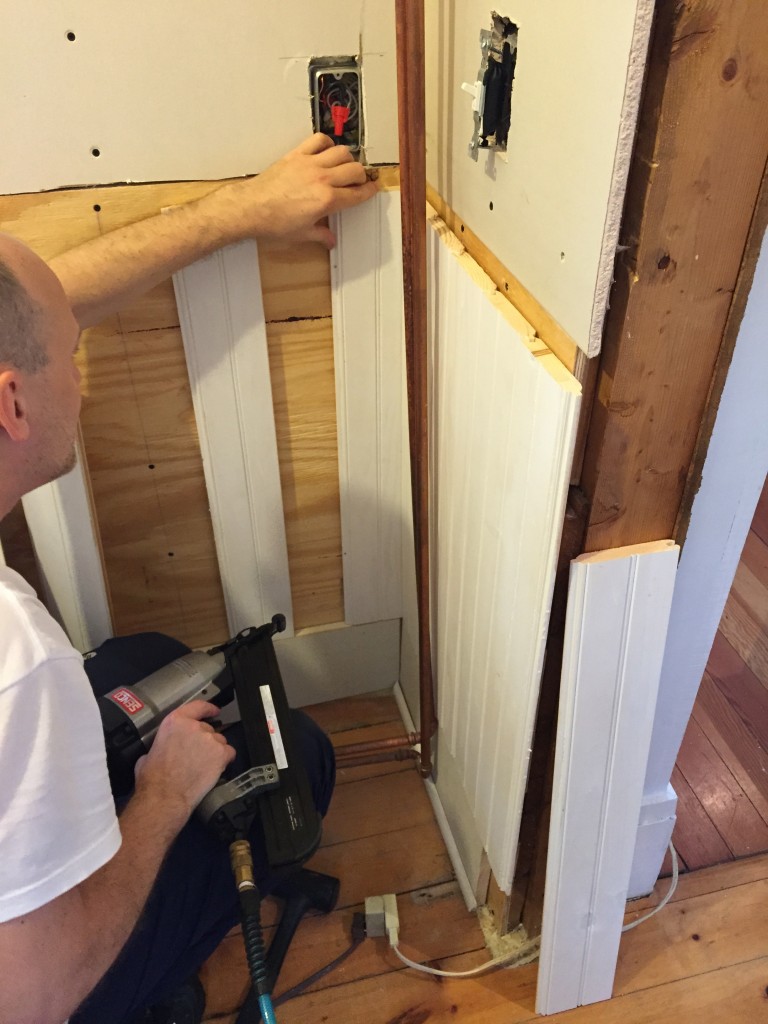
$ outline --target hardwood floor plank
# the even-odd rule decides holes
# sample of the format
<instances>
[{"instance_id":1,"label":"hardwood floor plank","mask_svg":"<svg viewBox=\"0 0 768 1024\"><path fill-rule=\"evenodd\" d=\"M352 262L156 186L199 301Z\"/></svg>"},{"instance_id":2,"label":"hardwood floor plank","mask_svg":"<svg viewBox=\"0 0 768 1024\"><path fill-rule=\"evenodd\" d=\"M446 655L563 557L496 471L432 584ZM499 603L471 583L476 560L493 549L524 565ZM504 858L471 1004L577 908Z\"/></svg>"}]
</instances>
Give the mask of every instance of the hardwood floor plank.
<instances>
[{"instance_id":1,"label":"hardwood floor plank","mask_svg":"<svg viewBox=\"0 0 768 1024\"><path fill-rule=\"evenodd\" d=\"M351 783L337 788L324 824L322 845L326 847L351 840L391 832L394 822L400 830L410 827L434 822L434 816L424 785L416 771L383 776Z\"/></svg>"},{"instance_id":2,"label":"hardwood floor plank","mask_svg":"<svg viewBox=\"0 0 768 1024\"><path fill-rule=\"evenodd\" d=\"M680 877L676 891L671 900L672 903L702 895L722 892L743 885L748 885L763 879L768 879L768 855L763 854L734 862L730 862L688 873ZM629 922L656 906L667 893L669 886L669 879L663 879L658 882L649 896L628 902L625 921Z\"/></svg>"},{"instance_id":3,"label":"hardwood floor plank","mask_svg":"<svg viewBox=\"0 0 768 1024\"><path fill-rule=\"evenodd\" d=\"M738 596L732 593L727 600L720 623L719 630L764 687L768 690L768 633L753 616L748 608L744 606ZM768 600L768 590L766 594Z\"/></svg>"},{"instance_id":4,"label":"hardwood floor plank","mask_svg":"<svg viewBox=\"0 0 768 1024\"><path fill-rule=\"evenodd\" d=\"M754 530L750 530L745 543L740 562L744 564L763 587L762 602L764 608L768 602L768 543L761 538Z\"/></svg>"},{"instance_id":5,"label":"hardwood floor plank","mask_svg":"<svg viewBox=\"0 0 768 1024\"><path fill-rule=\"evenodd\" d=\"M677 766L708 816L734 856L739 857L768 851L768 827L695 719L690 720L677 760Z\"/></svg>"},{"instance_id":6,"label":"hardwood floor plank","mask_svg":"<svg viewBox=\"0 0 768 1024\"><path fill-rule=\"evenodd\" d=\"M742 556L734 578L731 594L736 596L749 611L752 616L761 628L768 631L768 600L766 600L766 585L746 562ZM765 547L759 539L755 538L755 542ZM756 566L758 572L760 567Z\"/></svg>"},{"instance_id":7,"label":"hardwood floor plank","mask_svg":"<svg viewBox=\"0 0 768 1024\"><path fill-rule=\"evenodd\" d=\"M407 772L416 773L416 760L412 759L401 761L388 761L346 768L337 765L337 786L352 782L383 775ZM362 742L392 738L404 735L402 721L398 720L346 731L334 733L332 737L333 745L337 750L345 745Z\"/></svg>"},{"instance_id":8,"label":"hardwood floor plank","mask_svg":"<svg viewBox=\"0 0 768 1024\"><path fill-rule=\"evenodd\" d=\"M452 868L437 826L432 822L321 848L313 857L309 865L312 869L339 877L341 881L339 907L346 907L362 903L366 896L378 893L411 891L453 880Z\"/></svg>"},{"instance_id":9,"label":"hardwood floor plank","mask_svg":"<svg viewBox=\"0 0 768 1024\"><path fill-rule=\"evenodd\" d=\"M768 923L764 911L768 897L768 880L764 880L730 890L726 899L722 893L712 893L681 900L670 904L652 918L622 936L614 993L623 994L649 988L758 958L768 949Z\"/></svg>"},{"instance_id":10,"label":"hardwood floor plank","mask_svg":"<svg viewBox=\"0 0 768 1024\"><path fill-rule=\"evenodd\" d=\"M325 702L307 706L302 709L308 714L330 735L337 733L387 722L400 722L401 720L391 689L379 692Z\"/></svg>"},{"instance_id":11,"label":"hardwood floor plank","mask_svg":"<svg viewBox=\"0 0 768 1024\"><path fill-rule=\"evenodd\" d=\"M677 820L672 838L675 846L680 852L690 870L725 862L733 859L733 855L702 807L694 793L677 767L672 774L671 783L678 797Z\"/></svg>"},{"instance_id":12,"label":"hardwood floor plank","mask_svg":"<svg viewBox=\"0 0 768 1024\"><path fill-rule=\"evenodd\" d=\"M765 689L755 675L744 663L737 653L719 632L715 639L706 670L725 698L745 730L745 745L751 745L753 741L763 750L768 750L768 707L765 696Z\"/></svg>"},{"instance_id":13,"label":"hardwood floor plank","mask_svg":"<svg viewBox=\"0 0 768 1024\"><path fill-rule=\"evenodd\" d=\"M768 752L757 736L748 717L743 714L735 701L730 698L706 671L693 714L703 726L738 780L762 816L768 821ZM706 729L705 715L713 725L713 729ZM727 754L725 747L732 753Z\"/></svg>"}]
</instances>

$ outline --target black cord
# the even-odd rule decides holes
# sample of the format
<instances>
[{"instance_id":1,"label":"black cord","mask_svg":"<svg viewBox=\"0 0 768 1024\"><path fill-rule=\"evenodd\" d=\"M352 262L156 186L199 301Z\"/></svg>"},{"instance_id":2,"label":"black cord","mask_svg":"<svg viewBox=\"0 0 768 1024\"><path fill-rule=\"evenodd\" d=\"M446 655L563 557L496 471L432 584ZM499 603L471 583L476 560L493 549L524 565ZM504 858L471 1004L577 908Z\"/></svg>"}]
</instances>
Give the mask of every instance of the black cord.
<instances>
[{"instance_id":1,"label":"black cord","mask_svg":"<svg viewBox=\"0 0 768 1024\"><path fill-rule=\"evenodd\" d=\"M352 940L351 945L331 962L291 988L273 1000L273 1005L277 1007L301 994L314 983L320 980L339 966L355 951L365 938L365 915L359 911L353 915L352 928Z\"/></svg>"}]
</instances>

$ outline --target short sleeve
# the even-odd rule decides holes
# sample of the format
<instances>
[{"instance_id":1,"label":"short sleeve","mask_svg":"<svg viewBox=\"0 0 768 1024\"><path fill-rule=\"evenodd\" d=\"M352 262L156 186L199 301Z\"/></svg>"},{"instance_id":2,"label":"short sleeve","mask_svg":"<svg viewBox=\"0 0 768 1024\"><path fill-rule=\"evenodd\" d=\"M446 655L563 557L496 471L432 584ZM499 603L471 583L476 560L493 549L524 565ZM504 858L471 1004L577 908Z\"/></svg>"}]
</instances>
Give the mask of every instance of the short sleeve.
<instances>
[{"instance_id":1,"label":"short sleeve","mask_svg":"<svg viewBox=\"0 0 768 1024\"><path fill-rule=\"evenodd\" d=\"M39 908L74 887L111 859L120 846L120 833L109 785L100 716L79 656L73 650L73 656L49 658L0 693L0 923Z\"/></svg>"}]
</instances>

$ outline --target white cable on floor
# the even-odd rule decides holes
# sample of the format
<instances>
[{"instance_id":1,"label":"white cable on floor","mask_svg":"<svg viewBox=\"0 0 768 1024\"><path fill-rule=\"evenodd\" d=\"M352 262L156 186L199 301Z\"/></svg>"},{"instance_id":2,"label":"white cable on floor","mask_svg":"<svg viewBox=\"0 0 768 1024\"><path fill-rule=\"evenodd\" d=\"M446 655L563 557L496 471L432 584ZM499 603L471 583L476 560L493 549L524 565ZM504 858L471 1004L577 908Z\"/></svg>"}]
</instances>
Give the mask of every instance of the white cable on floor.
<instances>
[{"instance_id":1,"label":"white cable on floor","mask_svg":"<svg viewBox=\"0 0 768 1024\"><path fill-rule=\"evenodd\" d=\"M503 964L514 964L518 966L522 966L533 961L538 955L538 946L523 951L519 950L502 955L476 968L459 972L446 971L433 968L413 961L400 952L399 947L392 943L391 947L400 960L407 966L422 972L439 977L468 978L478 975Z\"/></svg>"},{"instance_id":2,"label":"white cable on floor","mask_svg":"<svg viewBox=\"0 0 768 1024\"><path fill-rule=\"evenodd\" d=\"M671 899L677 887L679 876L678 858L675 848L670 840L669 849L672 859L672 879L670 887L666 895L656 907L648 913L634 921L623 926L622 933L634 928L648 920L664 908Z\"/></svg>"}]
</instances>

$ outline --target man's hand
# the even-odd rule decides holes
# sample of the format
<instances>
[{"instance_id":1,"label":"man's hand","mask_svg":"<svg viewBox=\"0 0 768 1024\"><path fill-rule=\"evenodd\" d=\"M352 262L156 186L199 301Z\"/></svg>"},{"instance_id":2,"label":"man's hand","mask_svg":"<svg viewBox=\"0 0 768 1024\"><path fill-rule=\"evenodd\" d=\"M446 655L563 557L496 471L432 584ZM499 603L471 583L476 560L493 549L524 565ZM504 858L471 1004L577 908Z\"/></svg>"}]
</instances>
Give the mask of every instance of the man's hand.
<instances>
[{"instance_id":1,"label":"man's hand","mask_svg":"<svg viewBox=\"0 0 768 1024\"><path fill-rule=\"evenodd\" d=\"M256 177L227 183L203 198L109 233L53 258L49 263L59 278L81 328L92 326L120 309L181 268L219 248L247 238L318 242L331 249L336 241L324 219L329 215L371 199L377 190L376 182L368 181L365 168L355 161L346 146L335 146L328 137L317 133Z\"/></svg>"},{"instance_id":2,"label":"man's hand","mask_svg":"<svg viewBox=\"0 0 768 1024\"><path fill-rule=\"evenodd\" d=\"M136 764L136 793L151 789L153 793L161 793L170 801L177 800L181 826L197 805L216 783L226 767L235 758L235 751L206 719L216 717L220 711L215 705L196 699L175 710L164 719L159 728L149 753Z\"/></svg>"},{"instance_id":3,"label":"man's hand","mask_svg":"<svg viewBox=\"0 0 768 1024\"><path fill-rule=\"evenodd\" d=\"M326 224L320 222L329 215L359 204L371 198L378 191L376 182L368 181L365 168L355 160L347 147L335 145L328 136L318 133L305 140L296 148L255 178L229 184L200 201L201 207L210 206L214 218L222 225L222 231L235 237L278 238L294 241L317 241L331 249L335 243L335 237Z\"/></svg>"}]
</instances>

